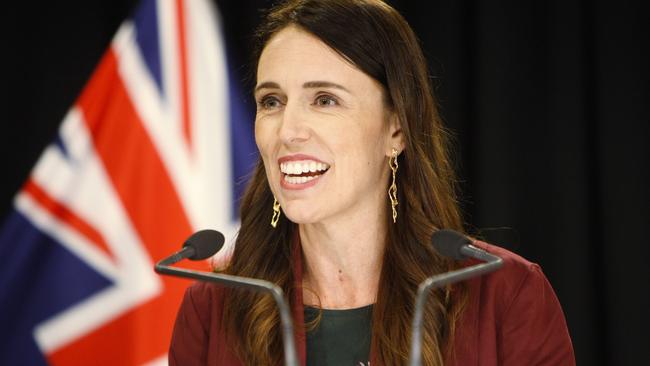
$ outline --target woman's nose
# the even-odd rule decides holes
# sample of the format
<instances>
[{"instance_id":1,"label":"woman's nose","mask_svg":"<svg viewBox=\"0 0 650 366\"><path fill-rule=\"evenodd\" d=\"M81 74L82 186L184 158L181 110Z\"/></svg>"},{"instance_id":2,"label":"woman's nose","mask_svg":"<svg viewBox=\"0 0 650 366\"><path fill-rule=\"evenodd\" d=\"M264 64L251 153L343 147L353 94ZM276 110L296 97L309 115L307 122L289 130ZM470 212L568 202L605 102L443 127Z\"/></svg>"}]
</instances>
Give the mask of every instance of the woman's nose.
<instances>
[{"instance_id":1,"label":"woman's nose","mask_svg":"<svg viewBox=\"0 0 650 366\"><path fill-rule=\"evenodd\" d=\"M307 113L302 106L297 103L288 102L285 106L278 134L283 143L288 145L301 143L308 140L310 136L310 131L308 127Z\"/></svg>"}]
</instances>

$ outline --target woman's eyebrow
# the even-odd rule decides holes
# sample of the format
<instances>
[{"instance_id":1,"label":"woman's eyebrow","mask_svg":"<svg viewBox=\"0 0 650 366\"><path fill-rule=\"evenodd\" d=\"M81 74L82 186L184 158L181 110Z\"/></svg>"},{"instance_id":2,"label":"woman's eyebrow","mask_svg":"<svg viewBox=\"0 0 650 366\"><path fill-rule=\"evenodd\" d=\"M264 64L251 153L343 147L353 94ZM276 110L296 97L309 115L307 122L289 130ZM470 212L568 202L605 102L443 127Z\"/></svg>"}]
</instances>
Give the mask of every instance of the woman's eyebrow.
<instances>
[{"instance_id":1,"label":"woman's eyebrow","mask_svg":"<svg viewBox=\"0 0 650 366\"><path fill-rule=\"evenodd\" d=\"M350 93L350 91L342 85L327 81L310 81L303 84L303 88L333 88L342 90L348 93Z\"/></svg>"},{"instance_id":2,"label":"woman's eyebrow","mask_svg":"<svg viewBox=\"0 0 650 366\"><path fill-rule=\"evenodd\" d=\"M348 93L352 93L348 89L343 86L339 84L327 81L310 81L303 84L303 88L333 88L337 89L342 90ZM260 84L256 86L255 91L256 92L262 89L281 89L279 84L271 81L267 81Z\"/></svg>"},{"instance_id":3,"label":"woman's eyebrow","mask_svg":"<svg viewBox=\"0 0 650 366\"><path fill-rule=\"evenodd\" d=\"M256 86L255 91L256 92L262 89L280 89L280 87L278 83L272 82L268 81L270 82L264 82Z\"/></svg>"}]
</instances>

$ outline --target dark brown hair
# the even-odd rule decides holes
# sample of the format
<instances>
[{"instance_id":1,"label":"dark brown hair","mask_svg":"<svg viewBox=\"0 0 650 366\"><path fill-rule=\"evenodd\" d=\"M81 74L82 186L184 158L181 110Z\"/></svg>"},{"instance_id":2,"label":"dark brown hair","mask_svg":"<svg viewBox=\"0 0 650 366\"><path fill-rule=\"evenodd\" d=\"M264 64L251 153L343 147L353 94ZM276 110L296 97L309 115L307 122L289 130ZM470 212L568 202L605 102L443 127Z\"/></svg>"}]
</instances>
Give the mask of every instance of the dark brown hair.
<instances>
[{"instance_id":1,"label":"dark brown hair","mask_svg":"<svg viewBox=\"0 0 650 366\"><path fill-rule=\"evenodd\" d=\"M456 198L455 177L447 152L447 136L441 122L433 96L425 59L415 35L401 15L385 3L375 0L295 0L281 3L270 11L257 33L258 47L254 56L257 62L264 47L272 37L287 26L296 26L314 35L363 72L378 81L384 87L388 104L398 116L406 146L399 157L397 223L387 213L387 237L377 299L373 309L372 340L376 363L387 365L405 364L408 355L414 299L418 284L428 277L457 267L456 263L437 254L430 245L431 233L442 228L464 231ZM297 226L283 216L275 230L269 225L273 198L260 158L241 204L241 227L231 262L227 271L234 274L266 279L282 287L289 294L303 289L294 287L291 239ZM281 365L283 355L278 312L271 297L244 291L229 291L225 303L223 318L230 344L245 363L251 365ZM448 288L432 292L426 309L422 359L424 365L442 365L452 339L456 320L461 312L467 291L461 287L456 289ZM386 210L391 208L387 197Z\"/></svg>"}]
</instances>

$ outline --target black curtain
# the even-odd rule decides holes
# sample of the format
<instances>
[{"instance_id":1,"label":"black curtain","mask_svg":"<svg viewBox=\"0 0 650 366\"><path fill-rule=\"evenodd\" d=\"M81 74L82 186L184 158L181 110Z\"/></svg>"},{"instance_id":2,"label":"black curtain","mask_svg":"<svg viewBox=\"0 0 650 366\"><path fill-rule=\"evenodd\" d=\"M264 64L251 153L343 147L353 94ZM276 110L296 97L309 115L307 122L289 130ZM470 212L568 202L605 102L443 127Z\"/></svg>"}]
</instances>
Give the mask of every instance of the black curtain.
<instances>
[{"instance_id":1,"label":"black curtain","mask_svg":"<svg viewBox=\"0 0 650 366\"><path fill-rule=\"evenodd\" d=\"M453 133L468 229L541 265L555 289L565 312L580 365L634 365L648 360L650 294L649 243L645 233L649 225L650 120L649 25L642 1L533 1L507 0L489 1L451 0L443 1L391 1L409 21L423 43L445 121ZM54 138L58 124L82 88L118 26L135 5L135 0L105 1L46 2L41 4L10 3L1 14L5 70L2 86L1 158L4 168L0 206L3 215L10 209L11 200L45 146ZM243 77L252 31L268 1L219 1L233 69Z\"/></svg>"}]
</instances>

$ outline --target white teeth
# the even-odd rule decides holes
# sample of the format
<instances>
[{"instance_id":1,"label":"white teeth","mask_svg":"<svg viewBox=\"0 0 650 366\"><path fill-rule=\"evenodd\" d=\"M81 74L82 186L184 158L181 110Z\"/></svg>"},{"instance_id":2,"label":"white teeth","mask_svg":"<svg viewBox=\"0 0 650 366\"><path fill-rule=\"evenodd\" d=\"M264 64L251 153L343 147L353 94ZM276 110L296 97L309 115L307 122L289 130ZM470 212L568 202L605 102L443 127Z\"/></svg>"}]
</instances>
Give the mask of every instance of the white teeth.
<instances>
[{"instance_id":1,"label":"white teeth","mask_svg":"<svg viewBox=\"0 0 650 366\"><path fill-rule=\"evenodd\" d=\"M295 176L285 175L283 179L288 183L291 184L302 184L317 178L317 176Z\"/></svg>"},{"instance_id":2,"label":"white teeth","mask_svg":"<svg viewBox=\"0 0 650 366\"><path fill-rule=\"evenodd\" d=\"M310 160L305 161L296 161L284 163L280 163L280 168L281 172L285 174L296 175L309 172L315 172L324 171L330 168L328 164L318 162Z\"/></svg>"}]
</instances>

